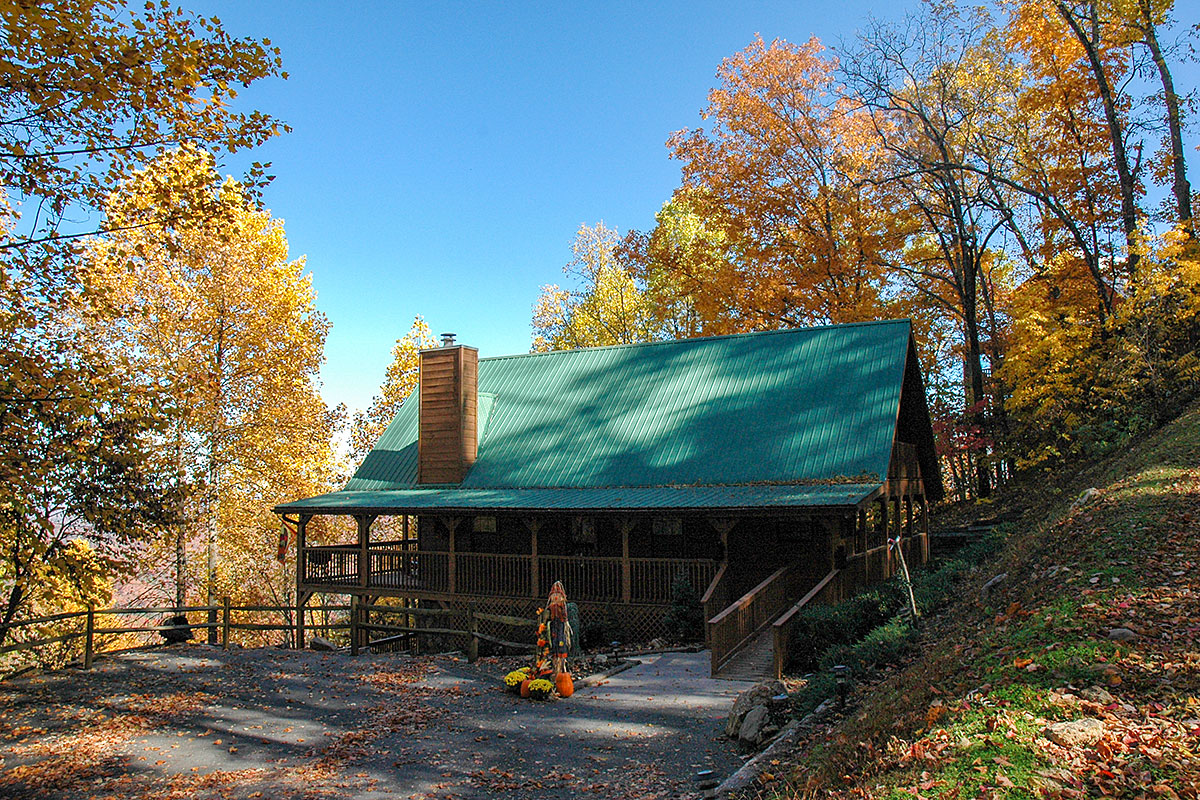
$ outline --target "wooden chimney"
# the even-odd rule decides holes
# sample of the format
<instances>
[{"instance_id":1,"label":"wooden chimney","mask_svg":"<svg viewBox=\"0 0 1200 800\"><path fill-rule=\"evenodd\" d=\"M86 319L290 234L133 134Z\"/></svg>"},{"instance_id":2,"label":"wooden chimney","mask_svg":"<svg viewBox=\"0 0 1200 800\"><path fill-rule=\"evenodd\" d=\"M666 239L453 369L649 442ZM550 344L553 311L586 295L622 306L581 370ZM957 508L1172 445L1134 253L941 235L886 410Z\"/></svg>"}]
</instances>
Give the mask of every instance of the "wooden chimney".
<instances>
[{"instance_id":1,"label":"wooden chimney","mask_svg":"<svg viewBox=\"0 0 1200 800\"><path fill-rule=\"evenodd\" d=\"M477 457L477 393L478 349L454 344L454 334L444 334L442 347L419 351L419 409L418 484L460 484Z\"/></svg>"}]
</instances>

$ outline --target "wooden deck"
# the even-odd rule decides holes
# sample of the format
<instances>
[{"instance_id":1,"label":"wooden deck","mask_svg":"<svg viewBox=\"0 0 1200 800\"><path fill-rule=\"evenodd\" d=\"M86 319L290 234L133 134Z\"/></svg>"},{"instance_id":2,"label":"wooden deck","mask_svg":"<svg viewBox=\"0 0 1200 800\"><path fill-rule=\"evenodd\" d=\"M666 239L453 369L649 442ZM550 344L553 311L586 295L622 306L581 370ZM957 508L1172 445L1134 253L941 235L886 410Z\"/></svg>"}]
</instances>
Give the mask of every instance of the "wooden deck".
<instances>
[{"instance_id":1,"label":"wooden deck","mask_svg":"<svg viewBox=\"0 0 1200 800\"><path fill-rule=\"evenodd\" d=\"M367 547L367 571L360 570L363 552L357 545L304 547L298 584L302 590L332 592L397 595L424 598L440 598L461 595L518 598L542 598L556 579L568 586L572 599L651 604L669 604L672 583L681 572L687 576L698 595L706 590L720 566L716 560L698 559L543 556L414 550L391 544Z\"/></svg>"}]
</instances>

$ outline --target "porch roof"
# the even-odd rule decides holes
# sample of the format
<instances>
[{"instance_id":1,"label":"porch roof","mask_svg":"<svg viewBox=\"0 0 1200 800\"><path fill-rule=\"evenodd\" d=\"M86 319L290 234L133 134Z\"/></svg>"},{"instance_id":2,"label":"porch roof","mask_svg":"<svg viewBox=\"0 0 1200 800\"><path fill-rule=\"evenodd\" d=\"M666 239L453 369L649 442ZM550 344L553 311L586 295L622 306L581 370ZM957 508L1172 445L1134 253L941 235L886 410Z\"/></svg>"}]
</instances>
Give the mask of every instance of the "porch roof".
<instances>
[{"instance_id":1,"label":"porch roof","mask_svg":"<svg viewBox=\"0 0 1200 800\"><path fill-rule=\"evenodd\" d=\"M836 507L854 506L869 497L880 487L880 483L826 483L801 485L680 486L642 487L487 489L435 488L371 491L343 490L280 505L275 508L276 513L303 513L322 514L451 512L524 511L611 511L709 509L736 510L789 507Z\"/></svg>"}]
</instances>

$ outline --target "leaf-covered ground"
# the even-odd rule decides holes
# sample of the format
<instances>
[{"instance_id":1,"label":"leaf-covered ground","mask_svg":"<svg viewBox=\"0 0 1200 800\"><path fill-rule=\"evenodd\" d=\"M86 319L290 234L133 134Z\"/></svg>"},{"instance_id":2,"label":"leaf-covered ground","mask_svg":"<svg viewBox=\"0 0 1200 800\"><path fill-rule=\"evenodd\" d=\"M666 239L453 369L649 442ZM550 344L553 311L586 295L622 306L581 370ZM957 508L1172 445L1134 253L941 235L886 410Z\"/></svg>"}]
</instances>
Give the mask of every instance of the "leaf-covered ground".
<instances>
[{"instance_id":1,"label":"leaf-covered ground","mask_svg":"<svg viewBox=\"0 0 1200 800\"><path fill-rule=\"evenodd\" d=\"M195 798L529 798L670 798L688 794L693 771L708 767L726 775L742 763L721 733L733 690L709 681L703 655L665 655L564 700L536 703L500 691L500 678L507 664L485 658L473 665L447 657L368 656L360 657L267 649L224 652L190 645L100 659L91 673L72 670L12 680L0 686L0 798L176 800ZM693 676L708 688L695 692L680 690Z\"/></svg>"},{"instance_id":2,"label":"leaf-covered ground","mask_svg":"<svg viewBox=\"0 0 1200 800\"><path fill-rule=\"evenodd\" d=\"M1200 797L1200 494L1200 411L1194 410L1125 454L1038 495L1031 488L1019 499L1029 507L998 559L977 569L960 588L960 601L923 627L920 654L903 667L859 687L846 718L814 732L752 792L767 797L973 798ZM1094 745L1059 746L1044 735L1049 723L1089 718L1102 722L1104 735ZM1069 507L1084 486L1100 490L1087 504ZM999 574L1007 574L985 594L982 585Z\"/></svg>"}]
</instances>

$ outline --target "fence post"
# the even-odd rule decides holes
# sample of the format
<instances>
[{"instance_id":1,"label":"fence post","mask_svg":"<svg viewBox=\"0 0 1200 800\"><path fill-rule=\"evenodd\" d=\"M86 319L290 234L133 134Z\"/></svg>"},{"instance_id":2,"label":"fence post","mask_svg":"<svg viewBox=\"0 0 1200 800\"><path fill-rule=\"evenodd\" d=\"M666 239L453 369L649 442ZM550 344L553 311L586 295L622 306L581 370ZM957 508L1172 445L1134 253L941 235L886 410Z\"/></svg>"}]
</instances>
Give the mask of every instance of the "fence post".
<instances>
[{"instance_id":1,"label":"fence post","mask_svg":"<svg viewBox=\"0 0 1200 800\"><path fill-rule=\"evenodd\" d=\"M359 653L359 602L358 595L351 595L350 622L350 635L351 655L356 657Z\"/></svg>"},{"instance_id":2,"label":"fence post","mask_svg":"<svg viewBox=\"0 0 1200 800\"><path fill-rule=\"evenodd\" d=\"M222 647L225 651L229 649L230 622L231 602L229 596L222 597Z\"/></svg>"},{"instance_id":3,"label":"fence post","mask_svg":"<svg viewBox=\"0 0 1200 800\"><path fill-rule=\"evenodd\" d=\"M95 623L94 605L89 602L87 611L86 624L85 647L83 667L86 671L91 669L94 655L94 639Z\"/></svg>"},{"instance_id":4,"label":"fence post","mask_svg":"<svg viewBox=\"0 0 1200 800\"><path fill-rule=\"evenodd\" d=\"M478 620L476 616L474 603L468 606L467 628L468 632L467 653L468 662L474 663L478 658L479 643L478 636Z\"/></svg>"}]
</instances>

